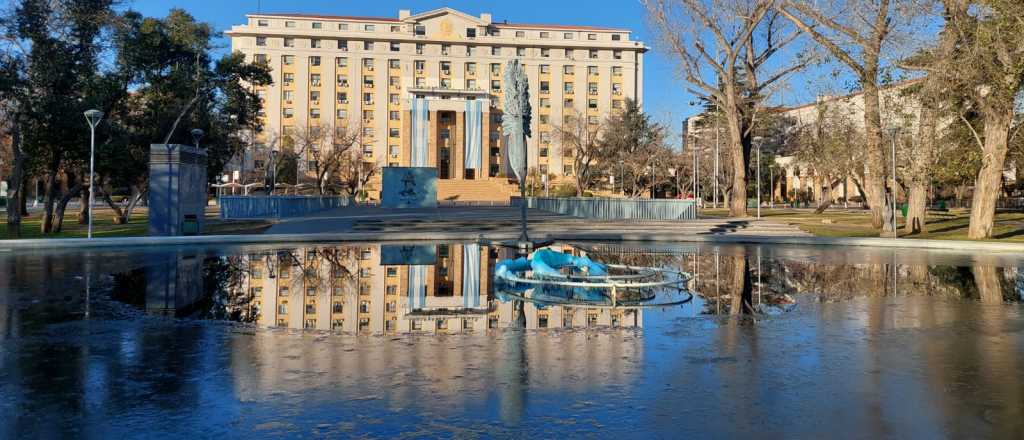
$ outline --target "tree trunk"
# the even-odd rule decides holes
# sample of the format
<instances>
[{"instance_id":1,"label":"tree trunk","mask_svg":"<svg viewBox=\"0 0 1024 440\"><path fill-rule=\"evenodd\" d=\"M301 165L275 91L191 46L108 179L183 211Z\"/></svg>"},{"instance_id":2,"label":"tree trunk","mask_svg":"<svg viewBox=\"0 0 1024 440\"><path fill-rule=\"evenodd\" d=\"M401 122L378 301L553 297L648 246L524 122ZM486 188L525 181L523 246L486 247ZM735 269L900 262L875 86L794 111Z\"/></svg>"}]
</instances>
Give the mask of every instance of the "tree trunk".
<instances>
[{"instance_id":1,"label":"tree trunk","mask_svg":"<svg viewBox=\"0 0 1024 440\"><path fill-rule=\"evenodd\" d=\"M109 208L113 211L114 215L112 218L113 224L122 224L126 223L124 220L124 211L114 202L109 194L104 190L100 195L101 200L107 204Z\"/></svg>"},{"instance_id":2,"label":"tree trunk","mask_svg":"<svg viewBox=\"0 0 1024 440\"><path fill-rule=\"evenodd\" d=\"M83 225L88 223L89 213L89 197L88 188L83 188L80 192L80 207L77 219L78 224L82 224Z\"/></svg>"},{"instance_id":3,"label":"tree trunk","mask_svg":"<svg viewBox=\"0 0 1024 440\"><path fill-rule=\"evenodd\" d=\"M1003 303L1002 287L997 267L976 265L971 268L974 279L975 285L978 290L980 302L987 304L999 304Z\"/></svg>"},{"instance_id":4,"label":"tree trunk","mask_svg":"<svg viewBox=\"0 0 1024 440\"><path fill-rule=\"evenodd\" d=\"M63 221L67 205L74 196L82 191L83 186L80 182L67 191L56 203L54 214L54 222L52 226L51 232L56 233L60 233L62 230ZM69 183L73 180L69 179Z\"/></svg>"},{"instance_id":5,"label":"tree trunk","mask_svg":"<svg viewBox=\"0 0 1024 440\"><path fill-rule=\"evenodd\" d=\"M927 199L927 192L929 184L929 171L932 166L936 137L936 116L938 101L929 93L935 90L928 84L926 88L926 94L920 114L919 135L918 145L911 155L910 178L910 187L908 195L908 208L905 228L908 233L916 234L923 232L926 221ZM938 80L929 78L929 82Z\"/></svg>"},{"instance_id":6,"label":"tree trunk","mask_svg":"<svg viewBox=\"0 0 1024 440\"><path fill-rule=\"evenodd\" d=\"M882 142L879 89L876 83L877 74L869 72L861 81L863 91L866 150L867 154L865 184L867 202L871 210L872 226L877 229L881 229L885 225L883 211L885 204L884 180L886 173ZM870 69L874 71L878 69Z\"/></svg>"},{"instance_id":7,"label":"tree trunk","mask_svg":"<svg viewBox=\"0 0 1024 440\"><path fill-rule=\"evenodd\" d=\"M833 200L832 193L832 189L834 185L830 180L826 180L826 185L824 185L819 203L819 206L815 209L815 214L821 214L831 206Z\"/></svg>"},{"instance_id":8,"label":"tree trunk","mask_svg":"<svg viewBox=\"0 0 1024 440\"><path fill-rule=\"evenodd\" d=\"M725 110L729 134L728 147L732 157L733 174L732 193L729 203L731 217L744 217L748 216L747 205L747 157L749 153L745 153L744 141L738 112L727 105Z\"/></svg>"},{"instance_id":9,"label":"tree trunk","mask_svg":"<svg viewBox=\"0 0 1024 440\"><path fill-rule=\"evenodd\" d=\"M914 181L911 185L908 198L908 208L905 228L908 233L917 234L923 232L926 221L927 201L927 184L919 181Z\"/></svg>"},{"instance_id":10,"label":"tree trunk","mask_svg":"<svg viewBox=\"0 0 1024 440\"><path fill-rule=\"evenodd\" d=\"M145 198L148 193L148 189L141 188L138 186L131 186L131 199L128 205L123 212L123 222L118 224L126 224L130 221L130 217L134 210L143 199Z\"/></svg>"},{"instance_id":11,"label":"tree trunk","mask_svg":"<svg viewBox=\"0 0 1024 440\"><path fill-rule=\"evenodd\" d=\"M13 156L12 161L12 173L10 177L10 187L8 192L7 223L9 233L16 235L20 232L20 226L24 207L25 193L25 160L21 145L21 140L20 131L18 123L14 120L10 133Z\"/></svg>"},{"instance_id":12,"label":"tree trunk","mask_svg":"<svg viewBox=\"0 0 1024 440\"><path fill-rule=\"evenodd\" d=\"M730 315L748 315L753 313L752 301L753 295L753 291L749 263L746 256L733 257L734 269L731 284L732 289L731 296Z\"/></svg>"},{"instance_id":13,"label":"tree trunk","mask_svg":"<svg viewBox=\"0 0 1024 440\"><path fill-rule=\"evenodd\" d=\"M18 201L21 212L21 218L30 217L27 207L28 179L25 172L23 170L23 176L21 184L21 191L20 196Z\"/></svg>"},{"instance_id":14,"label":"tree trunk","mask_svg":"<svg viewBox=\"0 0 1024 440\"><path fill-rule=\"evenodd\" d=\"M983 156L981 168L976 179L972 203L968 237L972 239L984 239L992 237L996 207L1000 189L1004 164L1008 148L1009 133L1014 114L1011 107L1010 111L1002 113L990 113L985 115Z\"/></svg>"},{"instance_id":15,"label":"tree trunk","mask_svg":"<svg viewBox=\"0 0 1024 440\"><path fill-rule=\"evenodd\" d=\"M863 209L870 209L870 205L867 201L866 196L866 192L863 186L862 182L863 181L856 176L852 176L852 179L859 196L861 198L861 202Z\"/></svg>"},{"instance_id":16,"label":"tree trunk","mask_svg":"<svg viewBox=\"0 0 1024 440\"><path fill-rule=\"evenodd\" d=\"M54 206L58 191L59 181L57 177L58 169L58 164L51 163L49 171L46 178L45 189L43 217L41 223L41 233L45 234L50 233L53 229L54 217Z\"/></svg>"}]
</instances>

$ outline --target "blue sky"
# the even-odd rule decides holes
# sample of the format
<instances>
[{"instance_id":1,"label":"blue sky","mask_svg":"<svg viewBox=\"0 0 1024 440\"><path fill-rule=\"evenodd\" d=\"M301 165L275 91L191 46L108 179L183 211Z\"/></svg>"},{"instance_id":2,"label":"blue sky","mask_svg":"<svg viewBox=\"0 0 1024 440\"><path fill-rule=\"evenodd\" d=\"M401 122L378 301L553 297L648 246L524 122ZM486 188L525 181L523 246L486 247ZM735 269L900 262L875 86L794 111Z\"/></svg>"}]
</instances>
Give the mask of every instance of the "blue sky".
<instances>
[{"instance_id":1,"label":"blue sky","mask_svg":"<svg viewBox=\"0 0 1024 440\"><path fill-rule=\"evenodd\" d=\"M526 23L593 25L626 28L633 30L633 38L643 41L652 48L645 57L645 109L658 121L669 124L677 132L684 117L697 113L688 103L695 100L685 89L676 75L676 67L671 59L660 53L645 23L643 6L636 0L556 0L480 1L456 0L445 2L410 0L387 0L365 1L339 0L305 0L301 1L277 0L127 0L125 5L151 16L164 16L171 7L184 8L198 19L212 24L221 31L244 22L244 15L262 8L262 12L298 12L340 15L360 15L397 17L398 9L410 9L415 13L446 6L474 15L489 11L495 21L505 20ZM794 99L786 99L786 104L793 104Z\"/></svg>"}]
</instances>

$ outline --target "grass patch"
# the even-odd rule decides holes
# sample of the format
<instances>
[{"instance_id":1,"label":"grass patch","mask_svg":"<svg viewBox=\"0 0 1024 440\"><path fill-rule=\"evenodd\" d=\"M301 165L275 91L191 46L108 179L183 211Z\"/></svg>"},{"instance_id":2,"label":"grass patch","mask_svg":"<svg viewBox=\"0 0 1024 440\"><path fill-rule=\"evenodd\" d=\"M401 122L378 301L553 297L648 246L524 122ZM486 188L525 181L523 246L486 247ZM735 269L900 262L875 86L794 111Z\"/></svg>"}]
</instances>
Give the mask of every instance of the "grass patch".
<instances>
[{"instance_id":1,"label":"grass patch","mask_svg":"<svg viewBox=\"0 0 1024 440\"><path fill-rule=\"evenodd\" d=\"M44 234L40 233L41 221L41 214L34 211L31 216L22 219L18 234L12 234L5 222L0 224L0 239L69 238L82 238L87 237L87 224L79 224L78 219L78 212L65 212L63 229L60 233L52 234ZM113 224L113 212L108 208L97 208L94 214L93 237L135 237L148 235L148 212L145 208L137 209L127 224ZM204 235L220 235L259 234L271 226L271 222L260 220L223 220L219 219L215 210L206 212L206 230ZM0 211L5 219L6 212Z\"/></svg>"},{"instance_id":2,"label":"grass patch","mask_svg":"<svg viewBox=\"0 0 1024 440\"><path fill-rule=\"evenodd\" d=\"M883 235L871 226L870 211L833 209L817 215L810 209L762 209L762 218L799 227L802 230L821 237L878 237ZM966 210L952 210L947 212L929 211L924 231L920 234L908 234L902 229L904 225L902 219L897 222L900 229L898 235L902 238L918 239L967 240L970 212ZM991 241L1014 242L1024 242L1024 213L1012 212L997 213ZM701 212L701 217L714 218L728 218L728 211L724 209L708 209Z\"/></svg>"}]
</instances>

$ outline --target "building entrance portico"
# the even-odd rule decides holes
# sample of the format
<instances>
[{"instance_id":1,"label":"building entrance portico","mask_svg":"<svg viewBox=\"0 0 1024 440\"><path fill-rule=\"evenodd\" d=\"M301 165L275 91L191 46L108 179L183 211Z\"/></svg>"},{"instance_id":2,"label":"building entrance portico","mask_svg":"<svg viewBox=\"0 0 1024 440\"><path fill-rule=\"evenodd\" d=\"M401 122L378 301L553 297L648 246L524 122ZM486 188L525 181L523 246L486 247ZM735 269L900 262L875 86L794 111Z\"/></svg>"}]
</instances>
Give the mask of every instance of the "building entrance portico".
<instances>
[{"instance_id":1,"label":"building entrance portico","mask_svg":"<svg viewBox=\"0 0 1024 440\"><path fill-rule=\"evenodd\" d=\"M501 161L489 153L490 149L484 142L485 134L491 131L490 95L485 91L426 88L413 88L407 95L405 105L409 110L403 126L403 157L409 158L409 167L437 167L440 180L475 180L487 178L492 167Z\"/></svg>"}]
</instances>

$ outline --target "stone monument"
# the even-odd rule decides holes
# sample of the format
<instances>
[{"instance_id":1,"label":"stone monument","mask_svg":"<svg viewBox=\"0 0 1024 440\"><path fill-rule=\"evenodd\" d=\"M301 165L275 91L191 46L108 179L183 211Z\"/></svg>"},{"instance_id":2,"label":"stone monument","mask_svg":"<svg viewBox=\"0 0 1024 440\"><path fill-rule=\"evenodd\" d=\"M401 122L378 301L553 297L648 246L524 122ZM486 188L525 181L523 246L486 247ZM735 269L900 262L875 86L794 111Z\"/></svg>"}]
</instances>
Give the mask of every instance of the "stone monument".
<instances>
[{"instance_id":1,"label":"stone monument","mask_svg":"<svg viewBox=\"0 0 1024 440\"><path fill-rule=\"evenodd\" d=\"M203 231L205 208L207 204L207 178L206 174L207 154L204 150L192 146L176 144L152 144L150 151L149 206L149 236L160 236L200 235Z\"/></svg>"},{"instance_id":2,"label":"stone monument","mask_svg":"<svg viewBox=\"0 0 1024 440\"><path fill-rule=\"evenodd\" d=\"M381 206L387 208L433 208L437 206L437 186L438 174L436 168L420 167L384 167L382 175Z\"/></svg>"}]
</instances>

